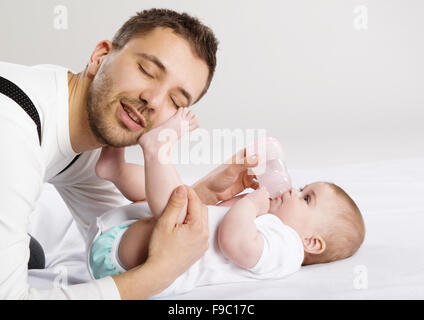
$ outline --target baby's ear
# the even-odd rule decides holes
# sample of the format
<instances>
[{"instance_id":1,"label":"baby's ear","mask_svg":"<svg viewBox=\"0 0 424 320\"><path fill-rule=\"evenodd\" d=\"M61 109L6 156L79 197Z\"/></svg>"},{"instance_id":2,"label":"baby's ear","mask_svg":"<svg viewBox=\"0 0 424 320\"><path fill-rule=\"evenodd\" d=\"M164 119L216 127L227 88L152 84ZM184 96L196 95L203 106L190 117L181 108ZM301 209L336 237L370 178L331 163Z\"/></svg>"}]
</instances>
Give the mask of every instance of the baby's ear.
<instances>
[{"instance_id":1,"label":"baby's ear","mask_svg":"<svg viewBox=\"0 0 424 320\"><path fill-rule=\"evenodd\" d=\"M324 252L326 248L326 243L324 239L320 236L312 236L308 237L304 237L302 240L304 248L305 251L311 254L320 254Z\"/></svg>"}]
</instances>

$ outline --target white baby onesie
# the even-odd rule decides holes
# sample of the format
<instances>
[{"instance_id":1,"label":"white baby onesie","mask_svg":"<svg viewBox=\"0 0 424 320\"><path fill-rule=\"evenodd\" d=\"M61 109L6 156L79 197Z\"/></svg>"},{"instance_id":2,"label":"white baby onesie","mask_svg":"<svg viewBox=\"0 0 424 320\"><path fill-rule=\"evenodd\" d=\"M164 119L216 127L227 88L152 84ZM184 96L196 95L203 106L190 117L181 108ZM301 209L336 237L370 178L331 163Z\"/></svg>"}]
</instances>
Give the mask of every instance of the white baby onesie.
<instances>
[{"instance_id":1,"label":"white baby onesie","mask_svg":"<svg viewBox=\"0 0 424 320\"><path fill-rule=\"evenodd\" d=\"M152 298L156 298L185 293L199 286L236 282L252 281L262 279L278 279L291 274L299 270L303 261L304 253L302 242L296 231L282 222L278 217L272 214L266 214L256 218L255 223L264 238L264 247L263 252L257 264L249 269L244 269L233 263L220 252L217 239L218 226L230 207L208 206L208 223L210 236L209 248L202 257L180 276L166 289ZM98 219L97 225L92 227L92 243L97 235L115 226L124 222L152 215L149 206L145 203L136 203L110 210Z\"/></svg>"}]
</instances>

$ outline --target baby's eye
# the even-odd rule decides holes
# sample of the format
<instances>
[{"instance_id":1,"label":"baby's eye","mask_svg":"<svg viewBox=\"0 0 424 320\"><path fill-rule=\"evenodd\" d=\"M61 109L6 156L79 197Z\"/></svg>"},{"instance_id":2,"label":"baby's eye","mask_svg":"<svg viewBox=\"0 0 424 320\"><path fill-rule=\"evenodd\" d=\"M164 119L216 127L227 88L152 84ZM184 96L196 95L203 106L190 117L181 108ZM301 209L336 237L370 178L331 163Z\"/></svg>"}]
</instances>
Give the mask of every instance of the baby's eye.
<instances>
[{"instance_id":1,"label":"baby's eye","mask_svg":"<svg viewBox=\"0 0 424 320\"><path fill-rule=\"evenodd\" d=\"M310 201L310 196L308 195L304 197L304 199L306 202L307 203L311 202Z\"/></svg>"}]
</instances>

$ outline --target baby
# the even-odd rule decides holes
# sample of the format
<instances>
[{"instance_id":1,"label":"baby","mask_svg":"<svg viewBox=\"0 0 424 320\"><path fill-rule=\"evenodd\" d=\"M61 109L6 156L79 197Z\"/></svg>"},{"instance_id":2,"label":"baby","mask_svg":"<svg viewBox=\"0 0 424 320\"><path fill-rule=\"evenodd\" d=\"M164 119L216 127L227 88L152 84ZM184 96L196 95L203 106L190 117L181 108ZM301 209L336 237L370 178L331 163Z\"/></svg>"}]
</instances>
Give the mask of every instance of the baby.
<instances>
[{"instance_id":1,"label":"baby","mask_svg":"<svg viewBox=\"0 0 424 320\"><path fill-rule=\"evenodd\" d=\"M364 223L360 211L352 199L338 186L325 182L314 182L299 190L293 188L272 200L264 186L235 200L225 201L216 206L208 206L210 245L206 253L156 298L191 291L195 286L260 279L277 279L298 271L302 265L329 262L349 257L355 253L363 241L365 233ZM144 154L144 166L125 163L123 149L103 148L95 170L99 177L112 181L128 199L134 202L146 199L148 203L137 203L109 211L99 218L93 229L93 242L88 252L89 269L94 279L118 274L141 264L147 259L149 239L157 219L164 209L173 190L182 183L176 170L170 162L171 147L183 134L198 127L196 116L185 108L181 108L168 121L142 135L139 142ZM186 208L180 214L179 223L184 223ZM163 142L164 134L169 138Z\"/></svg>"}]
</instances>

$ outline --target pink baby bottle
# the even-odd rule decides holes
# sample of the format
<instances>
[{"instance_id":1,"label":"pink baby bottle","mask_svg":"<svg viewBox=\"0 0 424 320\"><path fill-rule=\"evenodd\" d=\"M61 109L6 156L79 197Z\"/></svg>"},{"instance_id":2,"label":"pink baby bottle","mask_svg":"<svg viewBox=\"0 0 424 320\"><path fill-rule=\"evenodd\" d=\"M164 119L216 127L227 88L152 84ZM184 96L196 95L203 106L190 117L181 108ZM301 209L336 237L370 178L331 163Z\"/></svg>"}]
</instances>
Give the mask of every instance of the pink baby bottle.
<instances>
[{"instance_id":1,"label":"pink baby bottle","mask_svg":"<svg viewBox=\"0 0 424 320\"><path fill-rule=\"evenodd\" d=\"M274 198L280 196L292 187L291 179L288 174L287 169L283 160L284 158L284 152L281 144L276 138L270 137L256 140L252 145L248 147L247 152L251 154L255 153L259 155L259 163L257 167L251 169L256 176L260 186L265 186L269 193L271 198Z\"/></svg>"}]
</instances>

